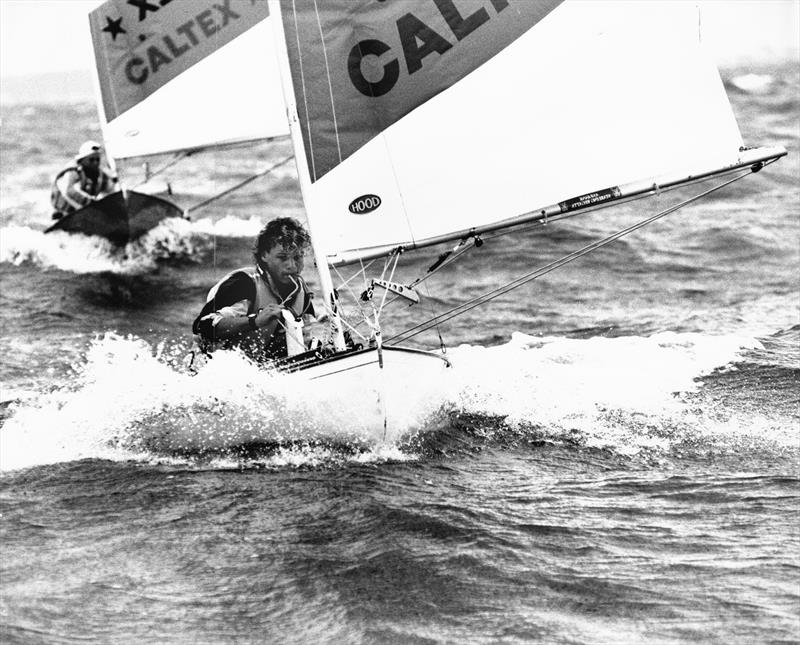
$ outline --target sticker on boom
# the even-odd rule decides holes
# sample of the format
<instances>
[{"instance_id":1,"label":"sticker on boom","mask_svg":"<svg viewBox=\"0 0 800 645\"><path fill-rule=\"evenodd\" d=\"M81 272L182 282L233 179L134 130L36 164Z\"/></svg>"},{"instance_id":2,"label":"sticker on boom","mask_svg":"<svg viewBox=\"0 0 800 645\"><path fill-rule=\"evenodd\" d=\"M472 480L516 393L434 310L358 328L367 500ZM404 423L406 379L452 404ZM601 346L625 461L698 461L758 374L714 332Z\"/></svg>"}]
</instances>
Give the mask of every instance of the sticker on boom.
<instances>
[{"instance_id":1,"label":"sticker on boom","mask_svg":"<svg viewBox=\"0 0 800 645\"><path fill-rule=\"evenodd\" d=\"M348 208L350 212L357 215L361 215L369 213L375 210L380 206L382 202L380 197L372 194L366 194L355 199L349 204Z\"/></svg>"}]
</instances>

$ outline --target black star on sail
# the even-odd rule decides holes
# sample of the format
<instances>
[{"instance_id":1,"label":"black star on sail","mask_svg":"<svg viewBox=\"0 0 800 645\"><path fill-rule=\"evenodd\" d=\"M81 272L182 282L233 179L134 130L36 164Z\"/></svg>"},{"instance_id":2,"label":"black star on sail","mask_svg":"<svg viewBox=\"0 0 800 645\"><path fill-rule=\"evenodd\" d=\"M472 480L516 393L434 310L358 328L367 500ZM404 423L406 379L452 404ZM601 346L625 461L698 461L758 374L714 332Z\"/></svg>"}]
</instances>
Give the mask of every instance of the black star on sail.
<instances>
[{"instance_id":1,"label":"black star on sail","mask_svg":"<svg viewBox=\"0 0 800 645\"><path fill-rule=\"evenodd\" d=\"M122 19L121 17L115 20L113 20L106 16L107 25L101 29L102 31L110 33L110 34L115 42L117 35L127 33L125 29L121 25Z\"/></svg>"}]
</instances>

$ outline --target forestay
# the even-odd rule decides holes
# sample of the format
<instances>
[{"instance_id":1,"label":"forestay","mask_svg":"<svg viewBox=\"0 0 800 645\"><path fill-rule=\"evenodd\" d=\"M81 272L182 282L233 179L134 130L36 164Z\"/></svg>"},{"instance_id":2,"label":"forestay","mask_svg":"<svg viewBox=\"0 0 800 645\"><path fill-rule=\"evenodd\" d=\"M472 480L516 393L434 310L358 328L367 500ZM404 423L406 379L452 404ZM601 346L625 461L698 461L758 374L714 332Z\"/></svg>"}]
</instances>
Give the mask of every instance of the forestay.
<instances>
[{"instance_id":1,"label":"forestay","mask_svg":"<svg viewBox=\"0 0 800 645\"><path fill-rule=\"evenodd\" d=\"M288 135L288 129L267 2L244 0L174 0L168 3L108 0L89 15L98 73L99 109L106 148L112 158L118 159L205 148Z\"/></svg>"},{"instance_id":2,"label":"forestay","mask_svg":"<svg viewBox=\"0 0 800 645\"><path fill-rule=\"evenodd\" d=\"M378 255L400 246L410 247L513 221L552 204L592 203L616 196L617 186L679 172L691 177L740 163L741 136L716 68L702 49L697 8L684 2L531 2L527 0L417 0L411 3L374 0L280 0L297 109L308 162L307 213L315 239L332 264Z\"/></svg>"}]
</instances>

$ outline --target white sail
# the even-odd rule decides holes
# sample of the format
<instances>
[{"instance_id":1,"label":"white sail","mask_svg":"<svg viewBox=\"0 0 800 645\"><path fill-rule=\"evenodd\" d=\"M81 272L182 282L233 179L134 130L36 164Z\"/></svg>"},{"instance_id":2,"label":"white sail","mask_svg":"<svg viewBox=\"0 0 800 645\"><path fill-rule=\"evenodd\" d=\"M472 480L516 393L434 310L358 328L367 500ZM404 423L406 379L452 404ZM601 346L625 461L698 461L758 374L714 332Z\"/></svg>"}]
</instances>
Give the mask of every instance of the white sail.
<instances>
[{"instance_id":1,"label":"white sail","mask_svg":"<svg viewBox=\"0 0 800 645\"><path fill-rule=\"evenodd\" d=\"M113 158L120 159L217 146L276 137L288 136L288 128L273 43L272 29L268 18L186 71L138 104L109 122L101 118L103 134L108 152ZM254 61L258 61L258 76L250 82L242 82L242 78L252 73ZM103 118L102 103L98 104Z\"/></svg>"},{"instance_id":2,"label":"white sail","mask_svg":"<svg viewBox=\"0 0 800 645\"><path fill-rule=\"evenodd\" d=\"M107 0L89 15L97 68L98 108L107 151L112 158L121 159L225 145L289 135L267 3L247 0L175 0L168 3L130 3L123 0Z\"/></svg>"},{"instance_id":3,"label":"white sail","mask_svg":"<svg viewBox=\"0 0 800 645\"><path fill-rule=\"evenodd\" d=\"M396 120L384 118L393 96L360 96L340 73L355 58L368 89L380 88L412 71L407 50L412 47L423 77L427 66L470 56L470 49L488 47L491 24L514 24L533 3L528 0L427 0L395 3L329 0L318 14L319 2L288 0L281 5L301 123L308 112L312 116L302 126L312 180L305 196L309 222L330 263L360 259L401 246L412 246L518 218L549 205L618 196L617 187L677 173L690 177L741 163L742 138L716 68L702 48L697 8L686 2L618 2L569 0L548 4L546 15L532 17L530 28L444 91L424 100ZM364 139L348 147L353 100L367 110L374 105L376 126ZM324 70L303 61L304 39L309 33L324 45ZM331 117L323 123L305 103L322 100ZM371 10L384 12L379 21L358 23ZM324 146L333 147L334 162L326 160ZM401 23L416 30L404 35ZM348 19L337 20L337 9Z\"/></svg>"}]
</instances>

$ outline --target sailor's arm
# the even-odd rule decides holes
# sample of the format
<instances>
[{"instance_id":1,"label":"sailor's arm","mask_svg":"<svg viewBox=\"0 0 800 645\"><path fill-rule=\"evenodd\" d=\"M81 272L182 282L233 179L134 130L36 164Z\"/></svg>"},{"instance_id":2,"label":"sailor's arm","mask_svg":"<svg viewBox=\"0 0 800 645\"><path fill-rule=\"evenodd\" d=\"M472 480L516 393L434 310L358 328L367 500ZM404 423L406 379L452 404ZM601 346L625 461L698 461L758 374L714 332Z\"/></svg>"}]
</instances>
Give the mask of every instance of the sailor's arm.
<instances>
[{"instance_id":1,"label":"sailor's arm","mask_svg":"<svg viewBox=\"0 0 800 645\"><path fill-rule=\"evenodd\" d=\"M71 174L67 176L66 196L69 201L76 202L80 205L85 205L95 200L95 197L82 189L80 177L76 173L73 175Z\"/></svg>"},{"instance_id":2,"label":"sailor's arm","mask_svg":"<svg viewBox=\"0 0 800 645\"><path fill-rule=\"evenodd\" d=\"M211 340L224 340L259 329L270 335L274 333L281 317L281 309L278 305L270 304L251 317L246 314L248 308L246 302L229 307L225 307L200 319L199 328L201 335ZM245 306L236 306L241 304Z\"/></svg>"},{"instance_id":3,"label":"sailor's arm","mask_svg":"<svg viewBox=\"0 0 800 645\"><path fill-rule=\"evenodd\" d=\"M55 185L60 195L72 208L76 210L80 208L88 202L87 196L80 188L80 177L75 170L68 170L59 175L55 181Z\"/></svg>"}]
</instances>

